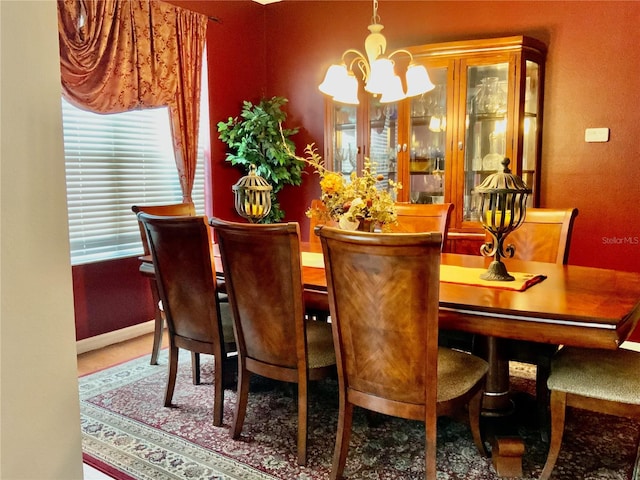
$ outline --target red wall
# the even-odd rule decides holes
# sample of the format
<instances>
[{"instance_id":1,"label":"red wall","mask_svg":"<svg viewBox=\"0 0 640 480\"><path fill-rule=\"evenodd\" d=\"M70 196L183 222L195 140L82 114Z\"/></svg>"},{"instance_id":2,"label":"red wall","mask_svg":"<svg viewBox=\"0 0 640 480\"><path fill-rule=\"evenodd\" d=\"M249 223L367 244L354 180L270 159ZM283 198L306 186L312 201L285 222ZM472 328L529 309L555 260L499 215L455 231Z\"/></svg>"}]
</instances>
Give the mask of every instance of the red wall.
<instances>
[{"instance_id":1,"label":"red wall","mask_svg":"<svg viewBox=\"0 0 640 480\"><path fill-rule=\"evenodd\" d=\"M525 34L543 41L548 47L541 174L541 206L579 208L569 260L575 264L640 271L640 211L639 205L640 163L640 47L640 2L539 2L383 1L378 9L390 49L416 44L464 39ZM303 126L303 132L296 138L300 151L307 141L323 142L323 99L317 88L327 66L338 59L346 48L362 49L371 15L371 2L291 2L285 1L267 7L267 37L276 39L268 52L268 90L270 94L282 94L290 99L289 111L292 124ZM609 127L612 134L609 143L584 143L584 130L589 127ZM306 190L292 195L292 219L308 204L310 197Z\"/></svg>"},{"instance_id":2,"label":"red wall","mask_svg":"<svg viewBox=\"0 0 640 480\"><path fill-rule=\"evenodd\" d=\"M141 323L153 319L154 315L153 303L148 280L139 273L139 262L135 256L127 259L114 260L75 266L72 269L75 314L76 320L76 339L80 340Z\"/></svg>"},{"instance_id":3,"label":"red wall","mask_svg":"<svg viewBox=\"0 0 640 480\"><path fill-rule=\"evenodd\" d=\"M640 210L638 206L640 175L640 113L638 97L640 90L640 2L628 1L567 2L563 1L380 1L378 10L390 50L404 46L435 42L525 34L539 39L548 46L541 175L541 206L579 208L569 263L640 272ZM371 1L284 1L266 6L247 1L175 0L171 2L220 19L209 23L208 47L212 157L213 215L234 219L232 185L242 175L224 161L225 146L217 139L216 122L238 114L243 100L257 101L261 96L283 95L289 99L287 126L302 127L295 139L300 154L307 143L314 142L323 153L324 98L317 89L327 66L337 60L346 48L363 49L372 12ZM285 189L280 198L289 220L299 221L305 238L308 222L303 212L318 192L316 179L310 175L302 186ZM609 143L584 143L584 129L592 126L612 129ZM640 331L633 338L640 341Z\"/></svg>"}]
</instances>

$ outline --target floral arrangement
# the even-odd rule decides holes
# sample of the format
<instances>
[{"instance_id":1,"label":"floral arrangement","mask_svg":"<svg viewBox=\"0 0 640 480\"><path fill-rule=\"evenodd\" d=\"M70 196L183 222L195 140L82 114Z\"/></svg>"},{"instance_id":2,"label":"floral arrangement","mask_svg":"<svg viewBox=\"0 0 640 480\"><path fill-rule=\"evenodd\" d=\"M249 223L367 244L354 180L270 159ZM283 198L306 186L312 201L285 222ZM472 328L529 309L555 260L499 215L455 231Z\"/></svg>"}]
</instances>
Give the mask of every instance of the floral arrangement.
<instances>
[{"instance_id":1,"label":"floral arrangement","mask_svg":"<svg viewBox=\"0 0 640 480\"><path fill-rule=\"evenodd\" d=\"M366 157L361 176L352 171L348 182L341 173L327 170L312 144L305 148L306 162L313 166L320 178L321 198L322 206L309 209L305 214L310 218L315 218L321 221L334 220L342 229L372 231L377 227L386 232L391 224L397 224L397 216L394 198L401 185L389 179L389 190L378 190L378 183L384 179L382 175L376 173L375 165Z\"/></svg>"}]
</instances>

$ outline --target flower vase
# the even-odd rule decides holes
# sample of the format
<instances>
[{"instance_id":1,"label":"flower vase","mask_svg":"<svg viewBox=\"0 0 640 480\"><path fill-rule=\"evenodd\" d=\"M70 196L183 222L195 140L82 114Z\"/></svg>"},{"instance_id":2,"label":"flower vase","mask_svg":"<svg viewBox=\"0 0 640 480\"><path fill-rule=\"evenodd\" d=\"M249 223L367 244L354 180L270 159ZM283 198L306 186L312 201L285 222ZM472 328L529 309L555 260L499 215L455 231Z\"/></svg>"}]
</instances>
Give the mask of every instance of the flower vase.
<instances>
[{"instance_id":1,"label":"flower vase","mask_svg":"<svg viewBox=\"0 0 640 480\"><path fill-rule=\"evenodd\" d=\"M374 232L375 226L375 222L369 219L359 219L359 221L357 229L358 231L369 232Z\"/></svg>"}]
</instances>

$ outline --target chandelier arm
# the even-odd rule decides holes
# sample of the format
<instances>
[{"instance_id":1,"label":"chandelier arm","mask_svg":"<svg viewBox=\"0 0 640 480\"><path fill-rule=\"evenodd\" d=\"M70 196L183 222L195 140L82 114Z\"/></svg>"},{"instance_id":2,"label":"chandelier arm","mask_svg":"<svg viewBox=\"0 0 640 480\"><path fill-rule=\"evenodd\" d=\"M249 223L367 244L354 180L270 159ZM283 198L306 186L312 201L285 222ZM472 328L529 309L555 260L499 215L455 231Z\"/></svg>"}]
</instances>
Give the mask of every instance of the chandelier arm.
<instances>
[{"instance_id":1,"label":"chandelier arm","mask_svg":"<svg viewBox=\"0 0 640 480\"><path fill-rule=\"evenodd\" d=\"M342 61L348 66L348 70L352 72L354 65L357 65L365 80L369 77L370 67L364 55L359 51L355 49L347 49L342 55ZM349 62L347 62L347 58L349 54L353 54L354 58Z\"/></svg>"},{"instance_id":2,"label":"chandelier arm","mask_svg":"<svg viewBox=\"0 0 640 480\"><path fill-rule=\"evenodd\" d=\"M342 55L342 60L346 65L347 63L347 57L350 55L348 54L352 54L356 57L350 62L350 66L352 66L354 61L358 59L365 61L365 57L363 53L358 50L354 49L347 49Z\"/></svg>"},{"instance_id":3,"label":"chandelier arm","mask_svg":"<svg viewBox=\"0 0 640 480\"><path fill-rule=\"evenodd\" d=\"M404 49L399 49L394 51L387 56L387 58L391 59L394 55L403 53L407 55L408 55L411 64L413 61L414 60L412 55L408 50Z\"/></svg>"}]
</instances>

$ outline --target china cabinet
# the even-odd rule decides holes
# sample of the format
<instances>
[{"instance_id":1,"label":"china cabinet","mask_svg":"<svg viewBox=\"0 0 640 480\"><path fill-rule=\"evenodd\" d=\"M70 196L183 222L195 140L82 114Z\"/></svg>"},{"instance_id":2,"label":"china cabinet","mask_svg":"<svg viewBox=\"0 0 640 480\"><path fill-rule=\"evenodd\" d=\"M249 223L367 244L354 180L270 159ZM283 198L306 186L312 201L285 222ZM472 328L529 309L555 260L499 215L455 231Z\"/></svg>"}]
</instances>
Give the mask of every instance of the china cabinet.
<instances>
[{"instance_id":1,"label":"china cabinet","mask_svg":"<svg viewBox=\"0 0 640 480\"><path fill-rule=\"evenodd\" d=\"M368 158L375 167L376 171L384 176L385 180L379 184L384 189L388 184L388 179L398 181L397 161L398 157L398 111L401 106L397 103L381 104L376 98L362 94L362 105L350 105L338 103L328 100L326 105L325 148L325 155L330 169L341 172L344 176L349 176L353 172L360 174L364 166L364 158Z\"/></svg>"},{"instance_id":2,"label":"china cabinet","mask_svg":"<svg viewBox=\"0 0 640 480\"><path fill-rule=\"evenodd\" d=\"M484 236L477 212L474 188L499 168L504 157L511 158L511 170L523 179L533 192L529 199L529 206L537 206L539 197L540 159L544 73L546 46L537 40L522 36L451 42L408 47L415 61L426 66L436 88L426 94L393 104L380 104L377 99L363 93L359 105L346 105L327 101L325 132L325 155L331 168L347 174L354 170L361 171L366 156L376 164L378 173L403 183L397 201L417 203L453 203L448 250L476 254Z\"/></svg>"}]
</instances>

